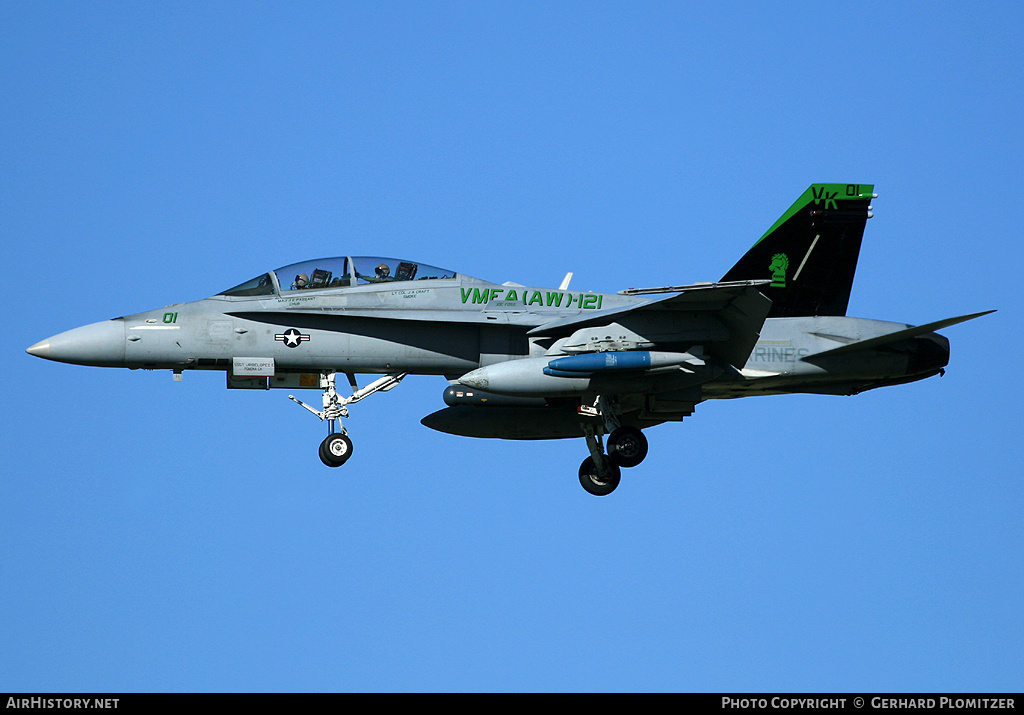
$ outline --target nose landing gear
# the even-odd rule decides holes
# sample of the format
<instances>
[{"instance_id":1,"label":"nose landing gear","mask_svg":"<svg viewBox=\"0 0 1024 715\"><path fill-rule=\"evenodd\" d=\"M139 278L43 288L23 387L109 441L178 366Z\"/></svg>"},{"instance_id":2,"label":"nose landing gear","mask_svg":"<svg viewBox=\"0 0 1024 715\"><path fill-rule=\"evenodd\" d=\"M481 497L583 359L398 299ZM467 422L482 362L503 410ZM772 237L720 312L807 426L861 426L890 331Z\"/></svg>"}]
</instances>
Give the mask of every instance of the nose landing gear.
<instances>
[{"instance_id":1,"label":"nose landing gear","mask_svg":"<svg viewBox=\"0 0 1024 715\"><path fill-rule=\"evenodd\" d=\"M319 418L328 422L329 434L320 445L319 454L321 461L329 467L340 467L352 456L353 445L346 429L340 422L341 418L349 416L348 406L357 402L379 391L388 391L398 385L407 373L387 375L371 383L362 389L358 389L353 376L349 375L354 394L347 398L338 395L335 384L336 372L325 372L320 374L320 385L324 388L322 410L318 410L291 395L287 397Z\"/></svg>"}]
</instances>

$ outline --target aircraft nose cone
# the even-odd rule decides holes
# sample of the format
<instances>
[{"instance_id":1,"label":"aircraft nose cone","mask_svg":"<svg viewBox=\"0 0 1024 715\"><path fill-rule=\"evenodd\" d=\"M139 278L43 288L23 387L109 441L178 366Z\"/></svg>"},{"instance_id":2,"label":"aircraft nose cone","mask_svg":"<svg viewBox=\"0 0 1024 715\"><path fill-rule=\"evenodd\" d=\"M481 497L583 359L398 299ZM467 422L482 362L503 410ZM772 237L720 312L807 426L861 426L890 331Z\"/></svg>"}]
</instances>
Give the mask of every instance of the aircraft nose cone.
<instances>
[{"instance_id":1,"label":"aircraft nose cone","mask_svg":"<svg viewBox=\"0 0 1024 715\"><path fill-rule=\"evenodd\" d=\"M26 349L26 352L31 355L48 359L50 354L50 345L49 340L45 340L36 343Z\"/></svg>"},{"instance_id":2,"label":"aircraft nose cone","mask_svg":"<svg viewBox=\"0 0 1024 715\"><path fill-rule=\"evenodd\" d=\"M124 364L125 352L125 329L124 322L120 320L108 320L72 329L36 343L25 350L29 354L54 361L84 365L105 366L120 366Z\"/></svg>"}]
</instances>

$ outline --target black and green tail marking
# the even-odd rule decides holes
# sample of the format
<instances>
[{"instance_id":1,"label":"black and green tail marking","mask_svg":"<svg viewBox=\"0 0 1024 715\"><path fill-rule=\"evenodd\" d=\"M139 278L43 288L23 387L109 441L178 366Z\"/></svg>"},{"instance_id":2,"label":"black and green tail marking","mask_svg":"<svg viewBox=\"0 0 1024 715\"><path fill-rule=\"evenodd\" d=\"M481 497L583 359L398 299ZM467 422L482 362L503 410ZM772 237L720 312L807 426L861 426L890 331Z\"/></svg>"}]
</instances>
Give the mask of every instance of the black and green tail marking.
<instances>
[{"instance_id":1,"label":"black and green tail marking","mask_svg":"<svg viewBox=\"0 0 1024 715\"><path fill-rule=\"evenodd\" d=\"M772 281L761 290L773 303L768 317L787 317L821 315L842 316L846 314L864 229L873 196L873 185L851 184L812 184L721 280L725 281L767 279Z\"/></svg>"}]
</instances>

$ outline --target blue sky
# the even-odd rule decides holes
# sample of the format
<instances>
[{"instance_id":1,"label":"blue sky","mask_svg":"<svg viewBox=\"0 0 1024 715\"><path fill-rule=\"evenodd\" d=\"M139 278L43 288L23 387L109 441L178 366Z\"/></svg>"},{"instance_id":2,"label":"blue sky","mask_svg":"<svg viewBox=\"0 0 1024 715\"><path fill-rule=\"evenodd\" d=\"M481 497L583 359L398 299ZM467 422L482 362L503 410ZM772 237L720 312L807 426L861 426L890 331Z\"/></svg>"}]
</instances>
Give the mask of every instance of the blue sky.
<instances>
[{"instance_id":1,"label":"blue sky","mask_svg":"<svg viewBox=\"0 0 1024 715\"><path fill-rule=\"evenodd\" d=\"M1020 691L1024 634L1021 417L1021 222L1024 11L1018 3L173 3L8 3L0 5L0 230L8 259L0 304L5 382L0 527L0 691L651 690L692 691ZM442 378L415 377L352 408L354 457L340 470L324 469L314 453L324 427L280 393L226 392L220 373L131 372L54 364L24 354L28 344L81 324L211 295L271 268L323 255L374 254L406 257L492 280L555 286L572 270L575 288L601 291L718 279L810 183L874 183L879 196L865 238L849 314L916 324L997 307L994 315L947 329L953 352L946 376L852 397L790 396L701 404L691 419L650 430L651 454L609 498L590 498L576 481L583 440L524 443L457 438L422 428L419 418L441 407Z\"/></svg>"}]
</instances>

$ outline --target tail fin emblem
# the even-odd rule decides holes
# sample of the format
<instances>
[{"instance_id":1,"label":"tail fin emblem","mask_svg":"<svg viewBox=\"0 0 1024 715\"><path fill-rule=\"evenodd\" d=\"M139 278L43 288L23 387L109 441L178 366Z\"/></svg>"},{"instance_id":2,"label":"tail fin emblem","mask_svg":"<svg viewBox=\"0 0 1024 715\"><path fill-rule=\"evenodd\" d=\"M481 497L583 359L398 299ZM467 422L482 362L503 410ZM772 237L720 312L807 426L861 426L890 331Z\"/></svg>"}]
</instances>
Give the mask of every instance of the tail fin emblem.
<instances>
[{"instance_id":1,"label":"tail fin emblem","mask_svg":"<svg viewBox=\"0 0 1024 715\"><path fill-rule=\"evenodd\" d=\"M770 264L768 270L772 272L771 282L770 287L782 288L786 287L786 274L789 264L789 260L787 254L783 253L775 253Z\"/></svg>"}]
</instances>

